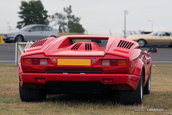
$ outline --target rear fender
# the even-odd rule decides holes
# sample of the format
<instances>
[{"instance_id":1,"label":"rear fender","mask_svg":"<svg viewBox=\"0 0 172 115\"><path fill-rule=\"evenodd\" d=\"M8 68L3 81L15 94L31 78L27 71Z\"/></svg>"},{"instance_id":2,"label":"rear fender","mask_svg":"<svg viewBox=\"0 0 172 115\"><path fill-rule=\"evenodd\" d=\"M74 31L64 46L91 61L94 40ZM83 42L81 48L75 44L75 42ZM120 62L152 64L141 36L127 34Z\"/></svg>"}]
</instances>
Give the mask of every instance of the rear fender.
<instances>
[{"instance_id":1,"label":"rear fender","mask_svg":"<svg viewBox=\"0 0 172 115\"><path fill-rule=\"evenodd\" d=\"M142 68L144 68L144 64L142 60L140 59L139 59L134 70L134 75L140 76L142 71Z\"/></svg>"},{"instance_id":2,"label":"rear fender","mask_svg":"<svg viewBox=\"0 0 172 115\"><path fill-rule=\"evenodd\" d=\"M22 80L22 75L23 71L21 65L22 64L19 64L18 69L18 74L19 84L21 87L23 83Z\"/></svg>"},{"instance_id":3,"label":"rear fender","mask_svg":"<svg viewBox=\"0 0 172 115\"><path fill-rule=\"evenodd\" d=\"M139 79L144 68L144 64L142 60L140 59L139 59L134 70L134 75L140 76L139 77ZM139 82L138 80L138 82L137 85ZM144 72L144 74L145 74L145 73ZM143 77L143 79L144 79L144 78Z\"/></svg>"}]
</instances>

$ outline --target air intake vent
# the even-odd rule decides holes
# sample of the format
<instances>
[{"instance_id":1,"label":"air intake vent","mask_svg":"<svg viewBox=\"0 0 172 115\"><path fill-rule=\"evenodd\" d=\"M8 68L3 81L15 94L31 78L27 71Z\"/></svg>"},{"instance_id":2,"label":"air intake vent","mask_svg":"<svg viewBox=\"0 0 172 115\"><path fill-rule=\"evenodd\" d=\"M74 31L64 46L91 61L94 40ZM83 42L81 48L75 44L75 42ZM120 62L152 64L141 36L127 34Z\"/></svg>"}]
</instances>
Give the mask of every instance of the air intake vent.
<instances>
[{"instance_id":1,"label":"air intake vent","mask_svg":"<svg viewBox=\"0 0 172 115\"><path fill-rule=\"evenodd\" d=\"M117 47L125 48L126 49L130 49L133 45L134 43L129 42L122 40L120 40L119 45L118 43Z\"/></svg>"},{"instance_id":2,"label":"air intake vent","mask_svg":"<svg viewBox=\"0 0 172 115\"><path fill-rule=\"evenodd\" d=\"M82 43L77 43L70 49L72 50L76 50L80 47Z\"/></svg>"},{"instance_id":3,"label":"air intake vent","mask_svg":"<svg viewBox=\"0 0 172 115\"><path fill-rule=\"evenodd\" d=\"M35 47L42 46L47 40L48 39L44 39L42 40L37 41L33 44L32 44L30 48Z\"/></svg>"},{"instance_id":4,"label":"air intake vent","mask_svg":"<svg viewBox=\"0 0 172 115\"><path fill-rule=\"evenodd\" d=\"M85 50L92 50L92 47L90 43L86 43L85 46Z\"/></svg>"}]
</instances>

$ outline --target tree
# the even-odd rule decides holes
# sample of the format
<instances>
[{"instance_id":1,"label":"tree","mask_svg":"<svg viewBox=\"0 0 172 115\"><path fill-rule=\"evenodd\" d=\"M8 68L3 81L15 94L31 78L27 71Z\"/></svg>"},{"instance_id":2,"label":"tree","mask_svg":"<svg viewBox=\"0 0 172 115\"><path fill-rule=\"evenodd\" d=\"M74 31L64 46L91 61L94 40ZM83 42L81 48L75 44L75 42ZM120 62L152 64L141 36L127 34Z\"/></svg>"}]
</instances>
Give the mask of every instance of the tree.
<instances>
[{"instance_id":1,"label":"tree","mask_svg":"<svg viewBox=\"0 0 172 115\"><path fill-rule=\"evenodd\" d=\"M52 25L56 26L59 25L59 29L58 27L59 32L68 32L67 29L66 16L63 16L65 15L58 13L53 14L55 15L50 16L51 22L55 24Z\"/></svg>"},{"instance_id":2,"label":"tree","mask_svg":"<svg viewBox=\"0 0 172 115\"><path fill-rule=\"evenodd\" d=\"M20 11L18 12L19 16L22 20L18 22L17 23L17 28L21 28L27 25L32 24L49 24L48 17L47 12L48 14L47 10L45 10L43 5L41 1L39 0L32 0L28 2L25 1L21 1Z\"/></svg>"},{"instance_id":3,"label":"tree","mask_svg":"<svg viewBox=\"0 0 172 115\"><path fill-rule=\"evenodd\" d=\"M75 16L75 15L72 14L72 7L71 5L68 7L66 7L63 9L64 13L58 13L58 12L51 16L50 17L52 23L55 23L52 25L57 26L58 24L59 28L59 32L63 32L76 33L84 33L85 31L85 30L81 24L80 23L80 18Z\"/></svg>"}]
</instances>

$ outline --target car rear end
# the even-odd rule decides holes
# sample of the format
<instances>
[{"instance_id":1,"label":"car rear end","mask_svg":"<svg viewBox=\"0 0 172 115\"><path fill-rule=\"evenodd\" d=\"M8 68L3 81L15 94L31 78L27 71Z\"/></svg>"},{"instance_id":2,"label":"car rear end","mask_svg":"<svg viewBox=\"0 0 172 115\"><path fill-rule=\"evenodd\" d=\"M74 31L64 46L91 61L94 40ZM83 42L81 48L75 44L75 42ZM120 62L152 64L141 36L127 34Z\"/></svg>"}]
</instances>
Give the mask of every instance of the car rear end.
<instances>
[{"instance_id":1,"label":"car rear end","mask_svg":"<svg viewBox=\"0 0 172 115\"><path fill-rule=\"evenodd\" d=\"M21 63L19 68L20 70L19 74L20 86L26 88L31 88L44 89L48 93L67 93L78 92L78 91L82 92L91 91L91 92L113 90L136 90L139 79L139 76L136 74L134 74L134 68L132 67L133 63L128 56L129 55L127 52L130 48L134 47L134 44L129 42L123 45L119 39L114 40L114 38L104 37L70 37L60 41L53 39L54 40L49 40L38 42L32 45L30 49L26 50L26 53L21 56ZM121 51L122 46L126 50ZM111 48L112 45L117 48ZM56 42L59 42L58 46ZM118 44L114 43L118 41Z\"/></svg>"}]
</instances>

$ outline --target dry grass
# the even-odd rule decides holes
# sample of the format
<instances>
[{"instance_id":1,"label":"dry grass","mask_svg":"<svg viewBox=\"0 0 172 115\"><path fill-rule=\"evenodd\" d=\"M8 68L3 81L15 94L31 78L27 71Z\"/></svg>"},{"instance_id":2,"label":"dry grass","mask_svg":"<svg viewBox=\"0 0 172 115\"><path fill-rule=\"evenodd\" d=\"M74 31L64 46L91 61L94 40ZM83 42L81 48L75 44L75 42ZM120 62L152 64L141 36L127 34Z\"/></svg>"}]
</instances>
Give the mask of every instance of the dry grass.
<instances>
[{"instance_id":1,"label":"dry grass","mask_svg":"<svg viewBox=\"0 0 172 115\"><path fill-rule=\"evenodd\" d=\"M163 115L161 114L168 115L172 115L172 65L159 65L153 66L152 79L152 93L149 95L144 96L144 101L142 105L136 106L125 106L113 103L113 98L109 96L110 97L98 96L89 96L91 97L83 96L65 95L53 96L49 96L47 101L46 102L38 103L25 103L20 101L18 93L18 86L17 67L13 65L5 65L0 64L0 115L28 115L32 114L35 115L39 114L46 115L139 115ZM153 112L150 111L155 111ZM160 112L157 111L162 111Z\"/></svg>"}]
</instances>

